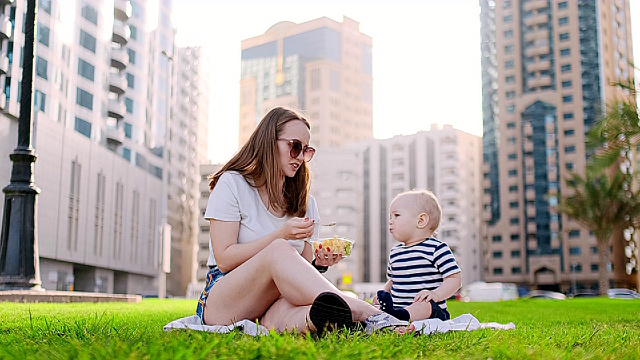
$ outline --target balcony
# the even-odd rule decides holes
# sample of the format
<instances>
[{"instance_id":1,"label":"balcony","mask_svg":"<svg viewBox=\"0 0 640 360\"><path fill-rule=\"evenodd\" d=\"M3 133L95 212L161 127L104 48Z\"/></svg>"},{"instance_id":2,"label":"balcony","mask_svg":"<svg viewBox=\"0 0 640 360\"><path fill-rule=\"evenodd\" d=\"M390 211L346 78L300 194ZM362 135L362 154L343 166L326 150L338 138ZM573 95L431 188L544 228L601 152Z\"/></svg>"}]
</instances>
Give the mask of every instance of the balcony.
<instances>
[{"instance_id":1,"label":"balcony","mask_svg":"<svg viewBox=\"0 0 640 360\"><path fill-rule=\"evenodd\" d=\"M111 53L111 66L121 71L127 67L128 63L128 54L121 48L112 48Z\"/></svg>"},{"instance_id":2,"label":"balcony","mask_svg":"<svg viewBox=\"0 0 640 360\"><path fill-rule=\"evenodd\" d=\"M527 85L532 88L534 88L546 86L550 86L551 84L551 77L549 76L537 76L534 78L532 78L527 81Z\"/></svg>"},{"instance_id":3,"label":"balcony","mask_svg":"<svg viewBox=\"0 0 640 360\"><path fill-rule=\"evenodd\" d=\"M551 64L550 60L541 60L543 61L538 61L527 65L527 71L530 72L540 71L545 70L549 70L551 66Z\"/></svg>"},{"instance_id":4,"label":"balcony","mask_svg":"<svg viewBox=\"0 0 640 360\"><path fill-rule=\"evenodd\" d=\"M549 17L548 15L544 14L537 14L535 15L534 15L524 19L524 24L527 26L536 26L542 24L548 23Z\"/></svg>"},{"instance_id":5,"label":"balcony","mask_svg":"<svg viewBox=\"0 0 640 360\"><path fill-rule=\"evenodd\" d=\"M525 41L529 41L548 40L549 38L549 31L545 29L541 29L539 30L529 31L524 34Z\"/></svg>"},{"instance_id":6,"label":"balcony","mask_svg":"<svg viewBox=\"0 0 640 360\"><path fill-rule=\"evenodd\" d=\"M131 32L129 26L118 21L114 21L112 40L117 43L123 46L127 44L129 40Z\"/></svg>"},{"instance_id":7,"label":"balcony","mask_svg":"<svg viewBox=\"0 0 640 360\"><path fill-rule=\"evenodd\" d=\"M117 119L115 120L120 120L123 118L126 111L126 108L123 101L119 100L109 100L108 107L108 116Z\"/></svg>"},{"instance_id":8,"label":"balcony","mask_svg":"<svg viewBox=\"0 0 640 360\"><path fill-rule=\"evenodd\" d=\"M14 1L12 0L0 0L0 6L4 6L8 5L13 4Z\"/></svg>"},{"instance_id":9,"label":"balcony","mask_svg":"<svg viewBox=\"0 0 640 360\"><path fill-rule=\"evenodd\" d=\"M0 92L0 110L6 110L7 104L6 94L4 92Z\"/></svg>"},{"instance_id":10,"label":"balcony","mask_svg":"<svg viewBox=\"0 0 640 360\"><path fill-rule=\"evenodd\" d=\"M548 1L546 0L533 0L526 2L524 5L524 12L532 10L543 9L548 7Z\"/></svg>"},{"instance_id":11,"label":"balcony","mask_svg":"<svg viewBox=\"0 0 640 360\"><path fill-rule=\"evenodd\" d=\"M130 1L126 0L115 0L114 11L114 17L118 20L125 22L132 16L132 6Z\"/></svg>"},{"instance_id":12,"label":"balcony","mask_svg":"<svg viewBox=\"0 0 640 360\"><path fill-rule=\"evenodd\" d=\"M122 144L124 140L125 136L125 134L123 128L119 126L107 126L106 129L106 138L107 142L113 145L118 146Z\"/></svg>"},{"instance_id":13,"label":"balcony","mask_svg":"<svg viewBox=\"0 0 640 360\"><path fill-rule=\"evenodd\" d=\"M537 56L546 55L550 53L550 47L547 45L543 45L539 46L533 46L526 49L525 50L525 55L528 57L532 57Z\"/></svg>"},{"instance_id":14,"label":"balcony","mask_svg":"<svg viewBox=\"0 0 640 360\"><path fill-rule=\"evenodd\" d=\"M0 15L0 41L6 40L12 36L12 25L10 21L8 16L1 14Z\"/></svg>"},{"instance_id":15,"label":"balcony","mask_svg":"<svg viewBox=\"0 0 640 360\"><path fill-rule=\"evenodd\" d=\"M9 60L5 52L0 52L0 75L6 75L9 70Z\"/></svg>"},{"instance_id":16,"label":"balcony","mask_svg":"<svg viewBox=\"0 0 640 360\"><path fill-rule=\"evenodd\" d=\"M119 95L122 95L125 91L127 84L125 77L120 73L111 73L109 76L109 91L110 91Z\"/></svg>"}]
</instances>

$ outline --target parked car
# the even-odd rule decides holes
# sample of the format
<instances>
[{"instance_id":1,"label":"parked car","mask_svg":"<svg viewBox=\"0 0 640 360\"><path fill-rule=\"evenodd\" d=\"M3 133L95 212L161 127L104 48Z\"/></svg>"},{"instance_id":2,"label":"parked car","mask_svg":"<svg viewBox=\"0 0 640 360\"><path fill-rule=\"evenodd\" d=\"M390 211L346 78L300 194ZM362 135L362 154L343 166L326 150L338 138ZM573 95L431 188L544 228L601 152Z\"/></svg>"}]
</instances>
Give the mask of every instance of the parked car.
<instances>
[{"instance_id":1,"label":"parked car","mask_svg":"<svg viewBox=\"0 0 640 360\"><path fill-rule=\"evenodd\" d=\"M569 295L570 298L589 297L596 297L599 295L598 292L591 290L581 290L574 293L570 294Z\"/></svg>"},{"instance_id":2,"label":"parked car","mask_svg":"<svg viewBox=\"0 0 640 360\"><path fill-rule=\"evenodd\" d=\"M613 288L615 289L610 289L606 292L609 298L630 299L640 299L640 294L637 292L629 289L621 288Z\"/></svg>"},{"instance_id":3,"label":"parked car","mask_svg":"<svg viewBox=\"0 0 640 360\"><path fill-rule=\"evenodd\" d=\"M544 299L565 300L566 298L567 297L563 294L558 292L543 290L532 290L526 297L526 298L535 299Z\"/></svg>"}]
</instances>

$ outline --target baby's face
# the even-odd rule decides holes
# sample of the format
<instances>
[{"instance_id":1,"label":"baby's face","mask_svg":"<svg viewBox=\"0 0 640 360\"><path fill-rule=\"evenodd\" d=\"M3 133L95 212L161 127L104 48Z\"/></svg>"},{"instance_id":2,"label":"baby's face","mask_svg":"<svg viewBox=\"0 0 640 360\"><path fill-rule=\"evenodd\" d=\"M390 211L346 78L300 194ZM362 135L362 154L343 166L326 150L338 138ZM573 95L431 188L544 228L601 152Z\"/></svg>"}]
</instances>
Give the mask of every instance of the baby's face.
<instances>
[{"instance_id":1,"label":"baby's face","mask_svg":"<svg viewBox=\"0 0 640 360\"><path fill-rule=\"evenodd\" d=\"M396 241L405 242L411 239L413 233L416 228L419 214L412 199L408 195L403 195L393 200L390 206L389 221L389 230Z\"/></svg>"}]
</instances>

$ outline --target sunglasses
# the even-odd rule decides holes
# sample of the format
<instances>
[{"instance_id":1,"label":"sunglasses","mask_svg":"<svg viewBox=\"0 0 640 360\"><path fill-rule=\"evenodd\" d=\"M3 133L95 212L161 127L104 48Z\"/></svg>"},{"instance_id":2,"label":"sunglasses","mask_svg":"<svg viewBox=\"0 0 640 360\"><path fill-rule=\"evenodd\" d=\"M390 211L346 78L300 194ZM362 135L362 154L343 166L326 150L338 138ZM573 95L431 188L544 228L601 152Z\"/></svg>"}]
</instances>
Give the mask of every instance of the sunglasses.
<instances>
[{"instance_id":1,"label":"sunglasses","mask_svg":"<svg viewBox=\"0 0 640 360\"><path fill-rule=\"evenodd\" d=\"M301 152L303 153L304 161L309 162L313 157L315 153L315 148L308 146L303 146L302 142L296 139L288 139L282 138L277 141L286 141L290 148L290 153L291 158L298 158Z\"/></svg>"}]
</instances>

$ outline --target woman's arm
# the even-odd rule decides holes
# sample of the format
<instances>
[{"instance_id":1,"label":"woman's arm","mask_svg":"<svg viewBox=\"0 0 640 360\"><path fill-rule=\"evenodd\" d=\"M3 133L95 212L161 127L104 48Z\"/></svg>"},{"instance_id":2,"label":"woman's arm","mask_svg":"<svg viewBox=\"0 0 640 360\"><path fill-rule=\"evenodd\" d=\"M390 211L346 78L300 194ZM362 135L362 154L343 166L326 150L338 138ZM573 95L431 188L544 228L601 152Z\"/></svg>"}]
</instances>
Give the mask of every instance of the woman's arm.
<instances>
[{"instance_id":1,"label":"woman's arm","mask_svg":"<svg viewBox=\"0 0 640 360\"><path fill-rule=\"evenodd\" d=\"M282 238L288 240L297 240L310 237L313 232L314 227L314 223L308 219L296 218L292 218L281 228L274 231L257 240L241 244L238 243L238 238L240 223L236 221L221 221L213 219L210 220L210 235L212 247L216 262L221 272L228 272L234 269L259 252L276 239Z\"/></svg>"}]
</instances>

